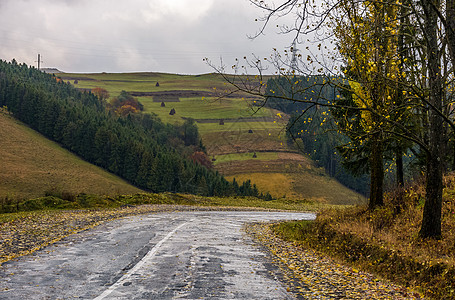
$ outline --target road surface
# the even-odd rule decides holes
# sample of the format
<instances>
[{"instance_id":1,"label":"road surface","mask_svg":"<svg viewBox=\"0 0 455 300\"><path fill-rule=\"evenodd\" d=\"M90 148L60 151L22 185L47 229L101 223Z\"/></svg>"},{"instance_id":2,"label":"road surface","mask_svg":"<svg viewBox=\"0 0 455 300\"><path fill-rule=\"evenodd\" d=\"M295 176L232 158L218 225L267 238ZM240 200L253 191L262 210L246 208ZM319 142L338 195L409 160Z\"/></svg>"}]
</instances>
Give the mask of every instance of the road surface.
<instances>
[{"instance_id":1,"label":"road surface","mask_svg":"<svg viewBox=\"0 0 455 300\"><path fill-rule=\"evenodd\" d=\"M33 254L4 264L0 269L0 299L166 299L295 299L279 279L267 255L242 232L244 223L290 219L313 219L315 215L306 213L264 212L200 212L170 212L130 217L105 223L95 228L69 237Z\"/></svg>"}]
</instances>

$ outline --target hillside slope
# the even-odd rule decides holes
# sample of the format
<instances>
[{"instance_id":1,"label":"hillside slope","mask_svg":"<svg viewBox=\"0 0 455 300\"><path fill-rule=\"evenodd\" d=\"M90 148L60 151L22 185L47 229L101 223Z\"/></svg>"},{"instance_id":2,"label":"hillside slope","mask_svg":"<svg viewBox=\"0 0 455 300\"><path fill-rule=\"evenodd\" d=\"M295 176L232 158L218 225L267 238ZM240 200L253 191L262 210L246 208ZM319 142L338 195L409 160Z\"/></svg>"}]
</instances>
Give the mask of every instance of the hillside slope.
<instances>
[{"instance_id":1,"label":"hillside slope","mask_svg":"<svg viewBox=\"0 0 455 300\"><path fill-rule=\"evenodd\" d=\"M328 176L309 159L288 146L286 142L285 131L288 117L278 111L264 107L257 112L254 105L255 98L242 94L233 94L228 97L220 98L229 87L220 75L215 74L193 75L182 75L158 73L90 74L75 74L63 73L57 75L81 90L87 90L98 87L108 90L112 99L124 90L135 96L144 106L144 112L156 114L164 122L181 125L187 117L195 120L208 154L214 161L216 170L231 180L235 177L237 181L251 180L264 192L269 192L276 198L284 197L296 200L304 199L333 204L356 204L365 203L365 197L347 188ZM170 114L170 109L175 109L175 114Z\"/></svg>"},{"instance_id":2,"label":"hillside slope","mask_svg":"<svg viewBox=\"0 0 455 300\"><path fill-rule=\"evenodd\" d=\"M129 194L142 191L117 177L101 169L82 160L73 154L59 146L5 113L0 113L0 158L0 199L7 197L15 199L21 199L41 196L50 191L58 192L104 194Z\"/></svg>"}]
</instances>

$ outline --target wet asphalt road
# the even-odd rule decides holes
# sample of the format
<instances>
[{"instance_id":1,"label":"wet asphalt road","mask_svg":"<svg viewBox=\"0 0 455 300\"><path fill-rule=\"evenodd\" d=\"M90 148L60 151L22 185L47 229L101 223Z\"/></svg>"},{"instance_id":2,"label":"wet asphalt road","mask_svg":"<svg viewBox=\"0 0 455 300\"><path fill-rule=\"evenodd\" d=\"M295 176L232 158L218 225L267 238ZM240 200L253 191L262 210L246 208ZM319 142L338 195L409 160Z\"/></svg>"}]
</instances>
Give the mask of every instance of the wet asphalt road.
<instances>
[{"instance_id":1,"label":"wet asphalt road","mask_svg":"<svg viewBox=\"0 0 455 300\"><path fill-rule=\"evenodd\" d=\"M243 233L242 226L247 222L314 218L314 214L271 212L234 212L187 212L161 213L126 218L106 223L88 231L73 235L53 245L17 260L6 263L0 268L0 299L156 299L294 299L293 295L286 290L286 286L277 279L268 256Z\"/></svg>"}]
</instances>

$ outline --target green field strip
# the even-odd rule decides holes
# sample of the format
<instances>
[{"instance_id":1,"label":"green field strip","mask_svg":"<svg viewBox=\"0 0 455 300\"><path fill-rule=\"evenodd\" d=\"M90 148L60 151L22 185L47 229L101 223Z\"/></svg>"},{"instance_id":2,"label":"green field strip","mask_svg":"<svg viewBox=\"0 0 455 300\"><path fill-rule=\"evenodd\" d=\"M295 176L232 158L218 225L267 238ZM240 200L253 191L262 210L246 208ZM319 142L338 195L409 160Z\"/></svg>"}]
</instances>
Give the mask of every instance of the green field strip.
<instances>
[{"instance_id":1,"label":"green field strip","mask_svg":"<svg viewBox=\"0 0 455 300\"><path fill-rule=\"evenodd\" d=\"M274 160L278 159L278 153L274 152L256 152L256 158L253 158L254 153L234 153L222 155L219 155L215 156L216 160L214 163L216 165L220 163L222 163L234 161L239 161L256 160L267 161Z\"/></svg>"},{"instance_id":2,"label":"green field strip","mask_svg":"<svg viewBox=\"0 0 455 300\"><path fill-rule=\"evenodd\" d=\"M99 87L107 89L111 94L111 96L115 96L123 90L127 91L146 92L162 91L181 90L194 90L216 92L222 93L227 87L221 76L211 74L203 75L185 75L158 73L110 73L88 74L61 73L55 75L60 77L65 81L70 81L75 87L85 89ZM78 84L73 83L77 78ZM156 85L157 81L159 84L158 88Z\"/></svg>"},{"instance_id":3,"label":"green field strip","mask_svg":"<svg viewBox=\"0 0 455 300\"><path fill-rule=\"evenodd\" d=\"M212 99L195 97L196 98L180 98L180 102L164 102L166 106L161 108L161 102L154 102L153 97L148 96L146 97L136 97L144 106L146 112L152 112L161 117L165 114L169 114L170 109L173 108L176 110L177 116L196 119L236 119L240 117L245 118L249 118L272 117L272 112L268 109L261 109L257 112L248 106L248 102L238 99L224 99L216 101Z\"/></svg>"}]
</instances>

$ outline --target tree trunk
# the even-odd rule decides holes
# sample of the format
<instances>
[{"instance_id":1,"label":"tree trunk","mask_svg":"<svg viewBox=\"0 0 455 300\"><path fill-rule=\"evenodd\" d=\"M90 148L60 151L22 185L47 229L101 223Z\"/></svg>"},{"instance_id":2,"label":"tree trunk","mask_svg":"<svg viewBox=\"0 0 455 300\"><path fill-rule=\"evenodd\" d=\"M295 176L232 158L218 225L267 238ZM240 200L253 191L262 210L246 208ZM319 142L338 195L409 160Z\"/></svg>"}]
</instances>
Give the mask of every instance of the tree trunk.
<instances>
[{"instance_id":1,"label":"tree trunk","mask_svg":"<svg viewBox=\"0 0 455 300\"><path fill-rule=\"evenodd\" d=\"M423 238L440 238L442 233L441 226L442 198L442 169L439 157L437 158L431 155L427 155L427 162L426 185L426 196L424 208L422 224L420 229L419 236Z\"/></svg>"},{"instance_id":2,"label":"tree trunk","mask_svg":"<svg viewBox=\"0 0 455 300\"><path fill-rule=\"evenodd\" d=\"M384 177L383 162L383 136L379 128L379 124L381 123L380 117L374 112L371 117L373 126L375 132L371 135L372 146L370 160L370 194L369 209L372 210L375 208L384 204L383 199L383 181ZM385 13L384 8L379 2L373 2L374 8L373 16L374 20L374 32L373 36L375 45L374 56L374 60L378 67L376 74L374 74L372 82L371 95L372 107L374 111L380 111L384 104L384 95L383 94L386 89L381 71L383 70L385 53L386 50L381 43L383 39L383 35L382 31Z\"/></svg>"},{"instance_id":3,"label":"tree trunk","mask_svg":"<svg viewBox=\"0 0 455 300\"><path fill-rule=\"evenodd\" d=\"M397 185L396 189L394 205L394 209L396 213L400 213L402 209L403 205L404 193L404 177L403 158L403 154L402 149L399 145L396 150L396 175Z\"/></svg>"},{"instance_id":4,"label":"tree trunk","mask_svg":"<svg viewBox=\"0 0 455 300\"><path fill-rule=\"evenodd\" d=\"M451 0L446 0L446 29L448 45L449 50L451 59L453 66L455 63L455 1Z\"/></svg>"},{"instance_id":5,"label":"tree trunk","mask_svg":"<svg viewBox=\"0 0 455 300\"><path fill-rule=\"evenodd\" d=\"M420 237L425 238L441 238L441 232L442 192L443 188L442 179L442 154L443 132L443 119L437 111L442 112L442 106L443 96L441 72L441 64L439 59L438 36L438 17L433 5L439 6L439 1L423 0L421 1L425 16L424 22L424 30L427 42L428 56L427 67L428 65L429 102L434 107L429 109L429 121L428 132L429 152L427 152L426 195L421 229L419 233Z\"/></svg>"},{"instance_id":6,"label":"tree trunk","mask_svg":"<svg viewBox=\"0 0 455 300\"><path fill-rule=\"evenodd\" d=\"M404 191L404 178L403 155L404 150L402 144L401 139L397 139L396 142L395 154L396 162L396 178L397 184L394 204L394 208L396 213L400 213L403 205ZM399 10L398 14L399 26L399 33L397 39L397 52L399 59L399 71L400 75L404 70L405 59L407 55L404 42L406 26L407 5L402 5ZM404 89L403 84L397 81L396 86L396 90L395 99L398 106L403 106L404 100L403 91ZM404 113L404 110L400 109L401 112Z\"/></svg>"},{"instance_id":7,"label":"tree trunk","mask_svg":"<svg viewBox=\"0 0 455 300\"><path fill-rule=\"evenodd\" d=\"M455 1L451 0L447 0L446 3L446 28L448 45L451 63L452 63L452 66L455 65ZM452 170L455 170L455 144L454 142L453 155L453 163Z\"/></svg>"},{"instance_id":8,"label":"tree trunk","mask_svg":"<svg viewBox=\"0 0 455 300\"><path fill-rule=\"evenodd\" d=\"M396 151L396 164L397 168L396 169L397 175L396 173L397 179L397 185L400 189L401 188L404 186L404 175L403 158L403 154L400 146L398 148Z\"/></svg>"},{"instance_id":9,"label":"tree trunk","mask_svg":"<svg viewBox=\"0 0 455 300\"><path fill-rule=\"evenodd\" d=\"M396 162L396 178L397 184L395 190L394 197L392 198L393 202L392 202L395 214L399 214L402 210L404 202L403 200L404 198L404 179L403 156L403 152L401 147L397 146L395 150Z\"/></svg>"},{"instance_id":10,"label":"tree trunk","mask_svg":"<svg viewBox=\"0 0 455 300\"><path fill-rule=\"evenodd\" d=\"M384 176L382 152L382 142L380 137L375 136L373 139L371 155L370 160L370 194L369 207L372 211L375 208L384 204L383 199L383 180Z\"/></svg>"},{"instance_id":11,"label":"tree trunk","mask_svg":"<svg viewBox=\"0 0 455 300\"><path fill-rule=\"evenodd\" d=\"M452 171L455 171L455 140L453 144L452 155Z\"/></svg>"}]
</instances>

